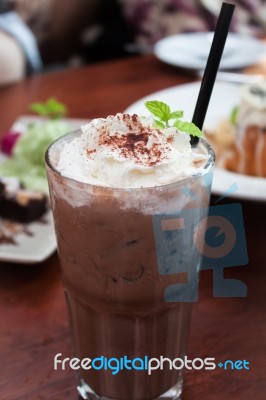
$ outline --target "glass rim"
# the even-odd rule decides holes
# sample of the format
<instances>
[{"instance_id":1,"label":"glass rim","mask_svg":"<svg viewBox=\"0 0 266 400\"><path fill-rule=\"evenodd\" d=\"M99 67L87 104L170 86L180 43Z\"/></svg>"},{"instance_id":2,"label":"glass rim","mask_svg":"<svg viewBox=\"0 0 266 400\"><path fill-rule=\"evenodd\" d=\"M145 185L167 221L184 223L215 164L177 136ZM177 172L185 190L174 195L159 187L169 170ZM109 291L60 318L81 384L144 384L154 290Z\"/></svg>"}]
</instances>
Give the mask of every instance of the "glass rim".
<instances>
[{"instance_id":1,"label":"glass rim","mask_svg":"<svg viewBox=\"0 0 266 400\"><path fill-rule=\"evenodd\" d=\"M176 180L169 183L162 184L154 186L136 187L116 187L108 186L86 182L82 182L75 179L67 177L61 174L52 163L50 159L50 153L53 147L60 141L72 136L76 135L81 132L81 128L79 128L66 133L52 142L48 147L45 153L45 162L47 167L57 175L55 176L62 178L67 182L74 184L85 185L83 186L98 188L102 190L111 191L122 191L126 192L131 191L139 191L155 189L159 190L169 188L169 187L178 183L189 181L191 178L195 178L203 175L202 170L212 169L214 166L216 158L215 152L209 142L205 138L200 138L197 146L200 144L204 145L208 155L210 156L205 165L201 168L199 172L189 176L180 177Z\"/></svg>"}]
</instances>

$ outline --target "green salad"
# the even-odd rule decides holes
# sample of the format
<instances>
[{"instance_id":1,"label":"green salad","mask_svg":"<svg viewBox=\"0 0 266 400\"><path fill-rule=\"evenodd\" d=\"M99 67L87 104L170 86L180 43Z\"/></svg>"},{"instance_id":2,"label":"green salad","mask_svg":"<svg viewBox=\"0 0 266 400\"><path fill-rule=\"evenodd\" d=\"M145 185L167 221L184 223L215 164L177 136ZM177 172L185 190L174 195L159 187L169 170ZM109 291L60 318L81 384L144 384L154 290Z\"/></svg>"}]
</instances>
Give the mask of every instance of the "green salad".
<instances>
[{"instance_id":1,"label":"green salad","mask_svg":"<svg viewBox=\"0 0 266 400\"><path fill-rule=\"evenodd\" d=\"M16 177L27 189L38 190L48 194L48 187L45 168L44 158L46 150L53 141L72 129L70 125L60 118L65 115L66 110L65 106L54 99L50 99L45 103L33 103L30 108L43 116L47 116L48 120L38 120L29 124L26 128L25 133L21 134L15 143L10 157L0 164L0 176L11 177Z\"/></svg>"}]
</instances>

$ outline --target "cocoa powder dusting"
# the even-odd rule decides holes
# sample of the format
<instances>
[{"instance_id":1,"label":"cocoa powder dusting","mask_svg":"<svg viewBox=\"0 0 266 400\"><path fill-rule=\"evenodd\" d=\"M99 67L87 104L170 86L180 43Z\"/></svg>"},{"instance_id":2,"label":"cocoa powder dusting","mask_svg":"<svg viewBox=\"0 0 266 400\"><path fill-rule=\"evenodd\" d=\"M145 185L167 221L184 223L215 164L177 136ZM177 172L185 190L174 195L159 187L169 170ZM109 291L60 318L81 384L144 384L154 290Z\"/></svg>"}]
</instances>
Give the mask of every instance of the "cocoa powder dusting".
<instances>
[{"instance_id":1,"label":"cocoa powder dusting","mask_svg":"<svg viewBox=\"0 0 266 400\"><path fill-rule=\"evenodd\" d=\"M169 143L173 143L174 141L174 137L175 136L171 135L167 138L167 142Z\"/></svg>"},{"instance_id":2,"label":"cocoa powder dusting","mask_svg":"<svg viewBox=\"0 0 266 400\"><path fill-rule=\"evenodd\" d=\"M151 167L162 161L167 155L163 154L162 147L159 143L156 142L156 139L149 143L149 139L153 136L161 134L161 131L143 126L139 118L136 114L132 115L124 114L122 118L129 132L121 134L122 133L117 132L110 135L106 127L102 128L99 133L99 145L106 145L112 150L117 151L126 158L132 160L136 163ZM88 156L94 151L87 151Z\"/></svg>"},{"instance_id":3,"label":"cocoa powder dusting","mask_svg":"<svg viewBox=\"0 0 266 400\"><path fill-rule=\"evenodd\" d=\"M94 149L92 150L87 150L87 154L89 158L91 155L96 153L96 150Z\"/></svg>"}]
</instances>

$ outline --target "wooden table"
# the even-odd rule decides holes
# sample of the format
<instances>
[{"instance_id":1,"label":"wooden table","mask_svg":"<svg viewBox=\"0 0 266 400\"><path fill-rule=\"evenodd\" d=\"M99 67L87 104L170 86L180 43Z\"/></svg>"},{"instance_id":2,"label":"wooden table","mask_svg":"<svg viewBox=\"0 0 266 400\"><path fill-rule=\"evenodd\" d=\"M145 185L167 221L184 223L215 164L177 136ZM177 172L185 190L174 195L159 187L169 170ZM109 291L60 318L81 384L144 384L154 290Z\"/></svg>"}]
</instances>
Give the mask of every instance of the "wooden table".
<instances>
[{"instance_id":1,"label":"wooden table","mask_svg":"<svg viewBox=\"0 0 266 400\"><path fill-rule=\"evenodd\" d=\"M266 300L265 290L266 275L264 250L266 246L265 213L265 205L254 202L242 201L250 261L246 267L227 268L226 277L239 278L248 285L248 297L241 299L220 299L212 297L212 271L201 272L200 300L194 307L188 353L189 357L215 357L217 361L245 359L250 362L250 370L232 371L217 368L213 371L186 372L183 400L251 400L264 400L266 395L265 365L266 359L266 320L265 316ZM72 357L63 289L60 278L58 258L55 254L40 265L15 265L1 262L0 270L0 400L72 400L78 398L75 387L75 380L71 370L61 371L53 371L53 356L59 352ZM53 95L68 105L70 117L86 118L104 116L124 110L130 104L141 97L154 91L194 80L193 76L183 71L164 65L150 56L143 56L95 65L76 70L71 70L37 76L26 81L0 90L0 132L4 132L20 114L28 114L27 105L33 101L42 101Z\"/></svg>"}]
</instances>

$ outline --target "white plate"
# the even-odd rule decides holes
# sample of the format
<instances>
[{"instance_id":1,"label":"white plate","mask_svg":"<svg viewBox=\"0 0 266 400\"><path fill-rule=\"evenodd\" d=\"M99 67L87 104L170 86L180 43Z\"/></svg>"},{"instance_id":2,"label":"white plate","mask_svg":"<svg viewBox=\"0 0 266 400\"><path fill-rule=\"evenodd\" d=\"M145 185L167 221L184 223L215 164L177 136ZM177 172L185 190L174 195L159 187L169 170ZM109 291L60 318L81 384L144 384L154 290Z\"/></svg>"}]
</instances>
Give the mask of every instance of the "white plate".
<instances>
[{"instance_id":1,"label":"white plate","mask_svg":"<svg viewBox=\"0 0 266 400\"><path fill-rule=\"evenodd\" d=\"M172 65L192 69L205 69L207 59L211 45L213 34L212 32L204 32L202 33L194 33L180 34L167 37L157 42L154 47L154 53L158 59ZM235 33L229 33L227 39L220 65L220 69L234 69L243 68L258 62L266 53L266 45L257 39L247 35L242 35Z\"/></svg>"},{"instance_id":2,"label":"white plate","mask_svg":"<svg viewBox=\"0 0 266 400\"><path fill-rule=\"evenodd\" d=\"M27 225L27 229L30 233L30 235L24 233L20 233L14 237L15 244L0 244L0 260L17 263L32 264L38 263L43 261L51 255L56 249L56 243L53 220L51 211L48 211L41 220L42 222L34 222Z\"/></svg>"},{"instance_id":3,"label":"white plate","mask_svg":"<svg viewBox=\"0 0 266 400\"><path fill-rule=\"evenodd\" d=\"M31 235L24 233L17 234L14 238L16 244L0 244L0 261L29 264L33 264L41 262L48 258L56 249L56 241L54 229L53 219L51 211L48 211L40 220L29 224L27 224L27 231L29 231ZM22 116L12 125L11 130L18 131L24 133L27 124L41 119L38 117L26 116ZM80 126L89 121L77 119L64 119L64 121L70 124L72 129L76 129Z\"/></svg>"},{"instance_id":4,"label":"white plate","mask_svg":"<svg viewBox=\"0 0 266 400\"><path fill-rule=\"evenodd\" d=\"M196 101L200 87L200 82L182 85L173 87L153 93L137 101L127 108L126 111L131 114L135 113L141 115L150 115L144 105L145 101L150 100L157 100L167 102L173 110L180 109L184 110L186 120L191 120L193 114ZM233 173L217 167L215 170L213 185L212 189L213 193L220 195L224 195L232 185L236 184L239 189L233 193L230 193L230 196L238 198L256 200L266 201L266 179L262 178ZM239 100L237 86L220 82L216 82L212 95L205 121L204 128L210 130L214 129L218 122L229 115L233 107L238 104Z\"/></svg>"}]
</instances>

